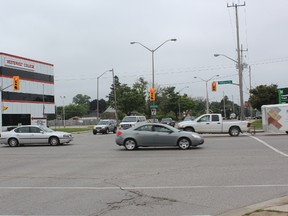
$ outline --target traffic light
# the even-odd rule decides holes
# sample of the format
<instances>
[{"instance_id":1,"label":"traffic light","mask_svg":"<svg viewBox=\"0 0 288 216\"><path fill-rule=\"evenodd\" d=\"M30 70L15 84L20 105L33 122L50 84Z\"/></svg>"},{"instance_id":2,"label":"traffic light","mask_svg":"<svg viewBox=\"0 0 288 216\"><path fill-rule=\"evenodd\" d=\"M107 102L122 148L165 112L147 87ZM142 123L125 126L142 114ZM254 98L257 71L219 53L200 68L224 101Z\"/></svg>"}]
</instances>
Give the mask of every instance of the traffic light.
<instances>
[{"instance_id":1,"label":"traffic light","mask_svg":"<svg viewBox=\"0 0 288 216\"><path fill-rule=\"evenodd\" d=\"M215 92L217 88L217 84L214 80L212 83L212 91L214 91Z\"/></svg>"},{"instance_id":2,"label":"traffic light","mask_svg":"<svg viewBox=\"0 0 288 216\"><path fill-rule=\"evenodd\" d=\"M20 80L19 76L13 76L13 89L16 90L20 90Z\"/></svg>"},{"instance_id":3,"label":"traffic light","mask_svg":"<svg viewBox=\"0 0 288 216\"><path fill-rule=\"evenodd\" d=\"M150 101L155 101L156 97L155 96L155 89L154 88L150 88Z\"/></svg>"}]
</instances>

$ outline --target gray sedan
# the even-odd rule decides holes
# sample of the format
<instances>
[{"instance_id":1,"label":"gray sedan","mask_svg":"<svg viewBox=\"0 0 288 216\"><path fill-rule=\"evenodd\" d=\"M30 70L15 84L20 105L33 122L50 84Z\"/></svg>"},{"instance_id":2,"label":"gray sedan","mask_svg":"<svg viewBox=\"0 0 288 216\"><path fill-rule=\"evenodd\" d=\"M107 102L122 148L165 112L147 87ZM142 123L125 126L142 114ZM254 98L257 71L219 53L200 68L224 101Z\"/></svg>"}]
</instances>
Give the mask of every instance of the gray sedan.
<instances>
[{"instance_id":1,"label":"gray sedan","mask_svg":"<svg viewBox=\"0 0 288 216\"><path fill-rule=\"evenodd\" d=\"M195 147L204 143L204 140L202 136L198 134L193 132L181 131L171 126L158 123L143 123L136 126L126 130L118 130L116 135L116 143L120 146L124 146L128 150L133 150L139 147L147 147L152 146L156 147L169 146L177 146L181 149L187 149L191 146Z\"/></svg>"},{"instance_id":2,"label":"gray sedan","mask_svg":"<svg viewBox=\"0 0 288 216\"><path fill-rule=\"evenodd\" d=\"M68 143L74 139L70 133L54 131L51 129L46 127L34 125L23 125L25 126L20 126L10 131L0 133L0 143L5 144L7 144L12 147L15 147L21 144L45 144L56 145L66 143Z\"/></svg>"}]
</instances>

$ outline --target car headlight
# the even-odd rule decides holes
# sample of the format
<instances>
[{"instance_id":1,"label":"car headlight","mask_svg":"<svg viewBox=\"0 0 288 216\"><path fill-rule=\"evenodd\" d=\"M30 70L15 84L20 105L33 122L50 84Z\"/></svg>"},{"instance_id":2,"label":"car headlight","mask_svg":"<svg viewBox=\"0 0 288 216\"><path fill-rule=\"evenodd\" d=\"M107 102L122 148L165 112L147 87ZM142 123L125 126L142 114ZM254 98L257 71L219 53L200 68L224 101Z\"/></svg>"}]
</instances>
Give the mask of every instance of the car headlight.
<instances>
[{"instance_id":1,"label":"car headlight","mask_svg":"<svg viewBox=\"0 0 288 216\"><path fill-rule=\"evenodd\" d=\"M198 134L193 134L192 137L200 139L203 138Z\"/></svg>"}]
</instances>

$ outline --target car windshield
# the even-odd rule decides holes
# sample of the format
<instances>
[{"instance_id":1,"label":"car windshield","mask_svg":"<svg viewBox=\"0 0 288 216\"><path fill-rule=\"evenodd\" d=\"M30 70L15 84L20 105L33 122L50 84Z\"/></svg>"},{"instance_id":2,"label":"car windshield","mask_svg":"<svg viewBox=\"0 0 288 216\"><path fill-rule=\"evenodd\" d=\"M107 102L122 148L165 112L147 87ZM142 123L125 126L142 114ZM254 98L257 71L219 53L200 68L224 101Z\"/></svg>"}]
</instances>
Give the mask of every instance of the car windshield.
<instances>
[{"instance_id":1,"label":"car windshield","mask_svg":"<svg viewBox=\"0 0 288 216\"><path fill-rule=\"evenodd\" d=\"M132 116L128 116L124 117L124 118L122 122L136 122L136 117Z\"/></svg>"},{"instance_id":2,"label":"car windshield","mask_svg":"<svg viewBox=\"0 0 288 216\"><path fill-rule=\"evenodd\" d=\"M55 132L55 131L47 127L43 126L39 126L39 128L45 132Z\"/></svg>"},{"instance_id":3,"label":"car windshield","mask_svg":"<svg viewBox=\"0 0 288 216\"><path fill-rule=\"evenodd\" d=\"M108 125L109 123L109 121L101 120L100 120L97 125Z\"/></svg>"}]
</instances>

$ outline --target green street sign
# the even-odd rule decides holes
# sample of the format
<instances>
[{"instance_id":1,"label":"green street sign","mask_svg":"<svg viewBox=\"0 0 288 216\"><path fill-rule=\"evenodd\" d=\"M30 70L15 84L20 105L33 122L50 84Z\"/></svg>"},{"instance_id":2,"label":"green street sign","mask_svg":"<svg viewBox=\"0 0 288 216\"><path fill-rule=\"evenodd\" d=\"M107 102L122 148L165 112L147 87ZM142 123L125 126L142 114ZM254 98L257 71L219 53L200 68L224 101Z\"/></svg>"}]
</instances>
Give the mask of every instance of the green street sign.
<instances>
[{"instance_id":1,"label":"green street sign","mask_svg":"<svg viewBox=\"0 0 288 216\"><path fill-rule=\"evenodd\" d=\"M278 91L278 103L280 104L284 103L288 103L288 88L279 88Z\"/></svg>"},{"instance_id":2,"label":"green street sign","mask_svg":"<svg viewBox=\"0 0 288 216\"><path fill-rule=\"evenodd\" d=\"M218 85L227 84L232 84L233 83L232 80L226 80L224 81L218 81Z\"/></svg>"},{"instance_id":3,"label":"green street sign","mask_svg":"<svg viewBox=\"0 0 288 216\"><path fill-rule=\"evenodd\" d=\"M158 108L158 105L150 105L150 108L153 109Z\"/></svg>"}]
</instances>

